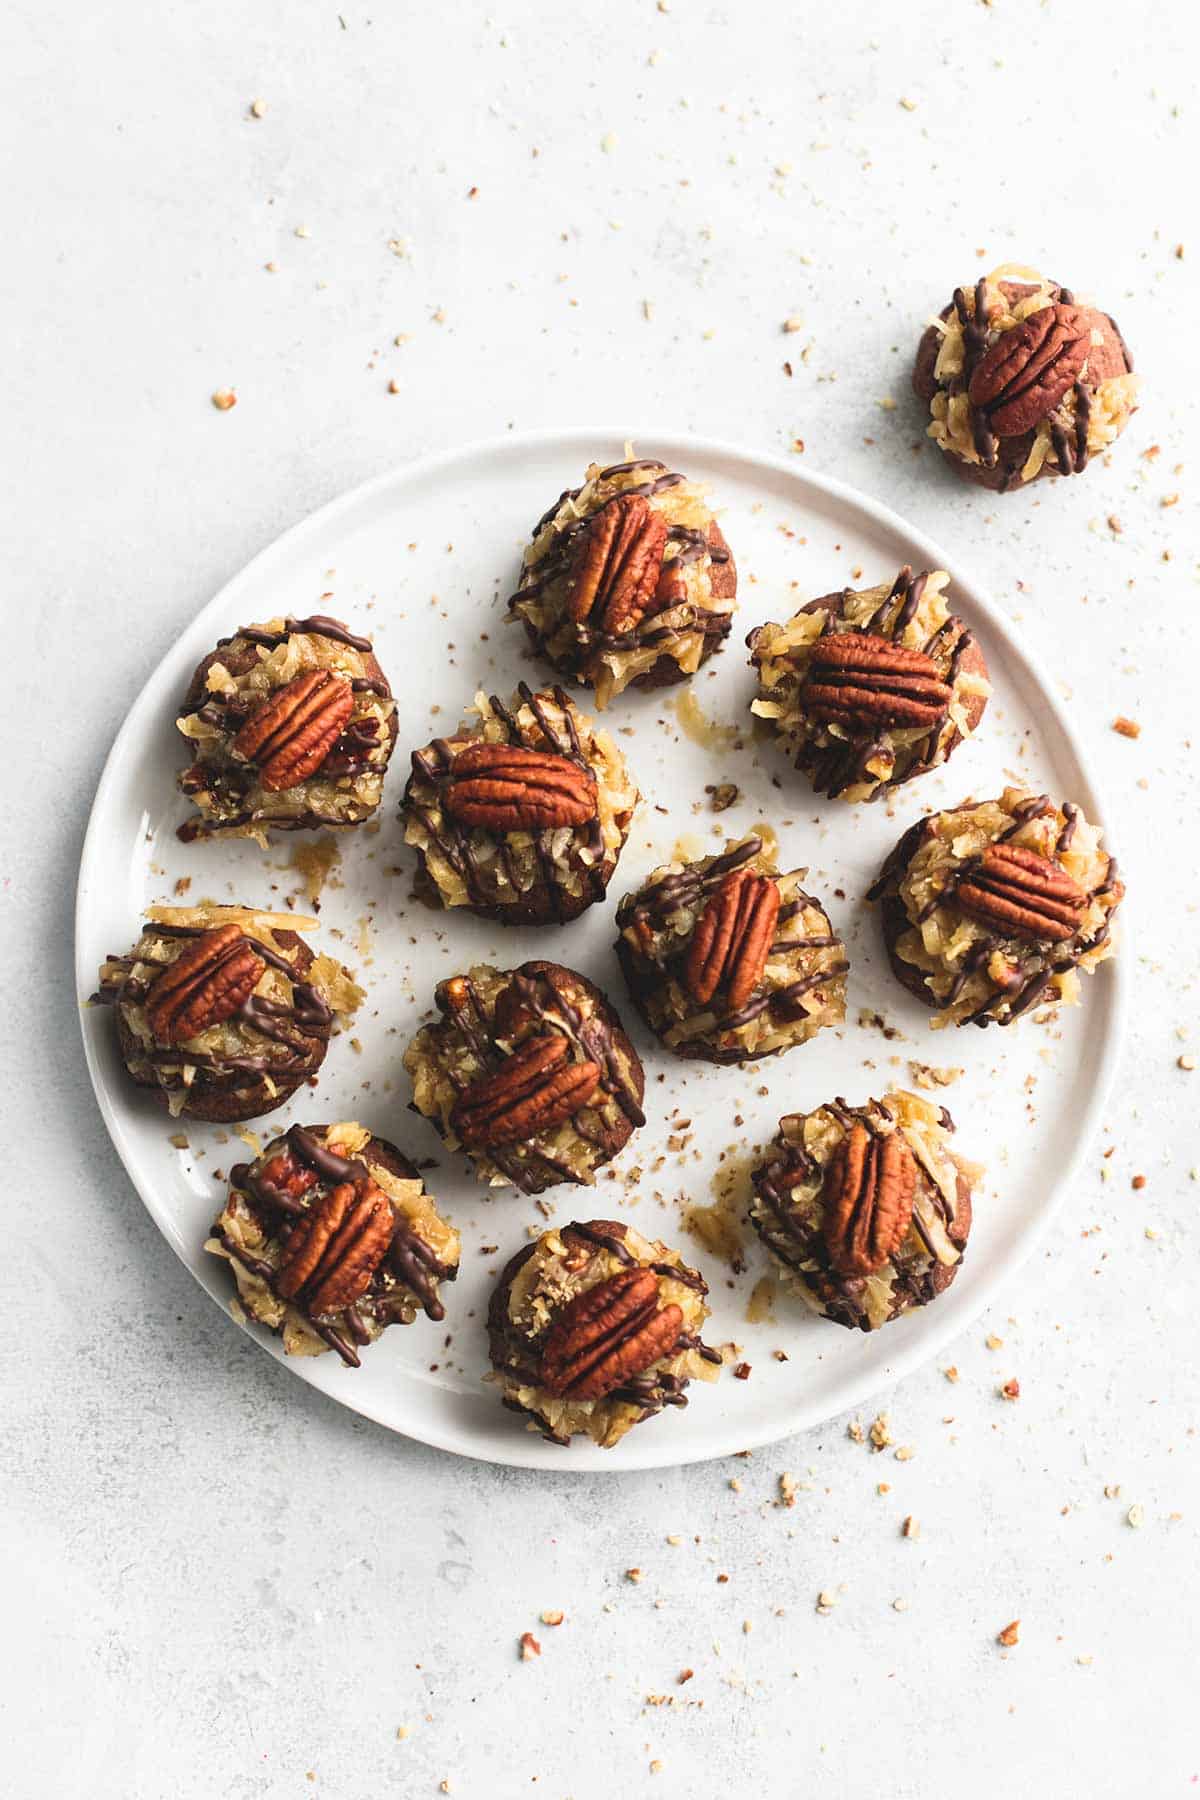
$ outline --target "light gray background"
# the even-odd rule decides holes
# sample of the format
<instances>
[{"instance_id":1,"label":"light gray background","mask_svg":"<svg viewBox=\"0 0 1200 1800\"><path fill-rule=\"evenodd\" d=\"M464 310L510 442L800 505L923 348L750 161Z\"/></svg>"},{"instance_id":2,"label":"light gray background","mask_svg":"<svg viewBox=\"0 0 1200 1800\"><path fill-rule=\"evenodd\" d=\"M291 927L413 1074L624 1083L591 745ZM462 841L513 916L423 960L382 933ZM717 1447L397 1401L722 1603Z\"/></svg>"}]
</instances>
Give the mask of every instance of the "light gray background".
<instances>
[{"instance_id":1,"label":"light gray background","mask_svg":"<svg viewBox=\"0 0 1200 1800\"><path fill-rule=\"evenodd\" d=\"M1186 434L1197 376L1195 26L1184 0L1119 9L1072 0L822 7L613 0L602 8L281 4L88 8L23 0L0 23L4 342L4 819L6 1243L2 1260L3 1790L18 1800L409 1795L627 1794L1170 1796L1196 1777L1196 1114L1200 1077L1175 1066L1196 1045L1196 516ZM82 1069L70 966L72 884L93 785L125 707L183 621L266 540L347 485L417 454L502 430L626 416L786 450L887 500L979 571L1061 677L1109 798L1131 885L1124 951L1138 969L1138 1012L1105 1132L1042 1255L943 1360L879 1401L910 1461L851 1440L846 1419L751 1458L663 1474L582 1478L489 1470L393 1439L296 1383L223 1320L159 1239L107 1144ZM1117 314L1147 379L1143 408L1110 462L1078 481L999 500L956 485L921 439L906 373L917 330L956 282L1011 256L1046 268ZM791 1510L775 1505L782 1470L806 1483ZM1141 720L1136 743L1109 730L1118 711ZM1021 1643L1006 1655L995 1633L1019 1616ZM540 1660L517 1660L523 1630L542 1640ZM222 415L208 396L228 384L239 404Z\"/></svg>"}]
</instances>

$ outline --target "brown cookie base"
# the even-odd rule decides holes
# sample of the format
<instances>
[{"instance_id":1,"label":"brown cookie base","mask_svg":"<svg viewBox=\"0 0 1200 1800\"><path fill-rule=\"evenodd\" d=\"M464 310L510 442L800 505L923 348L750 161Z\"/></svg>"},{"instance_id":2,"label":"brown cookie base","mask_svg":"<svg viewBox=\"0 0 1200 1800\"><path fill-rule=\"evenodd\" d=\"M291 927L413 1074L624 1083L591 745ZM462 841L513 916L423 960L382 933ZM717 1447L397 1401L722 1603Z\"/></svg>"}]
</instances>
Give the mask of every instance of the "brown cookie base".
<instances>
[{"instance_id":1,"label":"brown cookie base","mask_svg":"<svg viewBox=\"0 0 1200 1800\"><path fill-rule=\"evenodd\" d=\"M588 1185L597 1171L621 1153L635 1129L645 1122L640 1108L646 1086L642 1062L616 1011L600 988L578 972L541 959L524 963L514 970L486 972L508 983L492 995L484 1026L472 1012L473 1028L481 1038L487 1029L493 1050L497 1039L512 1041L537 1021L518 982L542 984L556 996L567 993L569 1005L583 998L593 1007L583 1031L600 1064L607 1049L610 1065L602 1079L603 1111L591 1102L580 1110L594 1113L586 1139L567 1120L566 1142L553 1151L535 1137L515 1144L459 1146L444 1100L413 1108L423 1113L450 1150L464 1148L482 1180L491 1180L493 1171L530 1196L561 1184ZM419 1095L418 1074L431 1068L446 1080L448 1061L467 1043L454 1020L454 1008L446 990L467 981L463 976L439 984L436 1001L444 1017L416 1034L405 1055L405 1063ZM623 1063L629 1086L624 1104L616 1098Z\"/></svg>"},{"instance_id":2,"label":"brown cookie base","mask_svg":"<svg viewBox=\"0 0 1200 1800\"><path fill-rule=\"evenodd\" d=\"M181 706L185 713L198 709L208 694L206 682L210 668L219 663L235 678L250 672L260 661L258 644L244 640L239 648L235 643L240 633L234 632L226 645L219 644L202 658L191 675ZM354 819L303 811L291 816L273 813L261 828L270 834L317 830L352 830L367 822L378 808L378 802L374 808ZM244 824L200 815L187 820L176 831L181 841L189 843L224 837L246 835ZM366 680L377 684L387 698L391 696L390 686L374 651L358 650ZM385 759L377 767L381 776L386 771L398 737L398 716L394 709L383 723L386 747ZM241 778L231 768L223 767L219 775L224 786L232 790ZM249 796L256 784L256 771L249 765L245 772L243 790ZM186 786L181 775L180 786L194 803L194 790ZM321 620L326 623L346 630L341 620ZM193 766L202 770L208 767L200 756ZM197 747L188 739L190 749ZM297 621L298 626L309 621Z\"/></svg>"},{"instance_id":3,"label":"brown cookie base","mask_svg":"<svg viewBox=\"0 0 1200 1800\"><path fill-rule=\"evenodd\" d=\"M271 1074L272 1092L263 1076L241 1071L229 1072L239 1086L223 1078L218 1081L203 1081L200 1074L192 1084L181 1110L172 1116L214 1123L240 1123L265 1116L286 1104L302 1085L315 1080L327 1053L328 1041L312 1039L312 1048L303 1066L287 1077ZM118 1012L116 1023L121 1055L129 1078L139 1089L149 1092L162 1109L169 1110L168 1093L156 1081L138 1075L130 1065L130 1058L140 1049Z\"/></svg>"},{"instance_id":4,"label":"brown cookie base","mask_svg":"<svg viewBox=\"0 0 1200 1800\"><path fill-rule=\"evenodd\" d=\"M659 690L690 680L724 644L733 625L730 613L720 634L706 634L705 646L696 670L689 674L668 654L661 655L654 664L628 684L629 688ZM735 599L737 591L737 571L733 556L715 518L708 526L707 537L711 552L724 552L728 561L712 563L710 577L712 596L717 599ZM537 657L574 685L590 689L594 684L590 676L576 667L569 659L555 658L549 654L543 640L529 620L522 620L526 635Z\"/></svg>"},{"instance_id":5,"label":"brown cookie base","mask_svg":"<svg viewBox=\"0 0 1200 1800\"><path fill-rule=\"evenodd\" d=\"M752 1175L754 1195L748 1219L772 1258L785 1270L785 1284L796 1289L820 1316L848 1329L874 1331L936 1298L951 1285L961 1265L973 1218L972 1185L980 1171L939 1149L947 1187L937 1181L934 1174L914 1152L916 1184L911 1228L873 1275L847 1275L832 1264L825 1237L828 1221L824 1186L797 1211L791 1202L783 1207L780 1185L793 1189L786 1176L805 1167L786 1151L784 1128L796 1119L782 1122L780 1136ZM901 1121L894 1128L915 1149L922 1130L934 1125L939 1142L955 1129L947 1111L923 1102L913 1117L914 1096L893 1092L883 1110ZM935 1218L959 1260L944 1262L937 1256L930 1236ZM807 1116L834 1113L848 1130L852 1120L840 1100ZM810 1158L801 1186L820 1175L821 1163ZM885 1311L877 1282L886 1276L889 1282ZM952 1174L954 1205L948 1208L945 1194ZM873 1102L856 1114L868 1119L876 1109ZM833 1164L825 1163L825 1181Z\"/></svg>"},{"instance_id":6,"label":"brown cookie base","mask_svg":"<svg viewBox=\"0 0 1200 1800\"><path fill-rule=\"evenodd\" d=\"M966 735L972 735L978 730L990 698L986 692L966 695L967 734L955 728L948 737L935 768L947 763ZM990 679L987 662L980 644L973 637L960 659L959 666L962 673L986 682ZM926 765L919 763L902 774L881 782L868 797L868 803L876 801L929 771ZM833 615L839 611L842 595L836 592L816 598L800 609L804 613L814 614L820 612ZM793 766L812 776L812 757L802 752L794 761ZM753 653L757 632L753 631L747 637L747 644Z\"/></svg>"},{"instance_id":7,"label":"brown cookie base","mask_svg":"<svg viewBox=\"0 0 1200 1800\"><path fill-rule=\"evenodd\" d=\"M531 1421L546 1440L566 1449L575 1435L587 1434L603 1448L611 1448L630 1430L668 1408L685 1408L691 1379L713 1380L723 1364L720 1352L702 1343L700 1328L709 1311L704 1303L709 1288L700 1273L683 1262L654 1261L654 1251L674 1256L665 1246L642 1239L622 1222L599 1219L563 1225L556 1234L572 1252L605 1256L610 1270L645 1267L682 1286L673 1289L678 1301L694 1312L674 1344L641 1375L590 1402L567 1402L542 1386L541 1353L547 1330L528 1338L516 1327L508 1308L515 1279L554 1233L523 1246L503 1268L492 1294L487 1313L489 1356L505 1408Z\"/></svg>"}]
</instances>

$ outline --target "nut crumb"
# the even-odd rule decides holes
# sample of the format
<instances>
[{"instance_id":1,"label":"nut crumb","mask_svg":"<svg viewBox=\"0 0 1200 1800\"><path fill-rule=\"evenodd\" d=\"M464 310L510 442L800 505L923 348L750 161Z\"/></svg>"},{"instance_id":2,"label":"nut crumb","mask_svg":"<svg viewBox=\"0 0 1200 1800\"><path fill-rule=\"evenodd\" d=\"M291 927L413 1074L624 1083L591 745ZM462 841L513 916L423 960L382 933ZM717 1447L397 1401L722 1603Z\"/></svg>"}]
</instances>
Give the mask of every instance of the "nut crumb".
<instances>
[{"instance_id":1,"label":"nut crumb","mask_svg":"<svg viewBox=\"0 0 1200 1800\"><path fill-rule=\"evenodd\" d=\"M530 1632L526 1631L521 1636L519 1642L520 1660L527 1661L541 1655L541 1644Z\"/></svg>"},{"instance_id":2,"label":"nut crumb","mask_svg":"<svg viewBox=\"0 0 1200 1800\"><path fill-rule=\"evenodd\" d=\"M1010 1378L998 1390L1001 1397L1008 1401L1016 1401L1020 1396L1020 1384L1016 1378Z\"/></svg>"},{"instance_id":3,"label":"nut crumb","mask_svg":"<svg viewBox=\"0 0 1200 1800\"><path fill-rule=\"evenodd\" d=\"M218 410L224 412L233 408L237 403L237 392L231 388L223 388L215 391L211 397L211 404Z\"/></svg>"},{"instance_id":4,"label":"nut crumb","mask_svg":"<svg viewBox=\"0 0 1200 1800\"><path fill-rule=\"evenodd\" d=\"M997 1642L1005 1648L1014 1647L1019 1641L1020 1619L1015 1619L1008 1623L997 1635Z\"/></svg>"},{"instance_id":5,"label":"nut crumb","mask_svg":"<svg viewBox=\"0 0 1200 1800\"><path fill-rule=\"evenodd\" d=\"M1140 736L1141 728L1139 723L1123 715L1117 715L1112 722L1112 730L1120 735L1130 739L1136 739Z\"/></svg>"},{"instance_id":6,"label":"nut crumb","mask_svg":"<svg viewBox=\"0 0 1200 1800\"><path fill-rule=\"evenodd\" d=\"M557 1609L551 1609L541 1611L540 1620L544 1625L553 1627L561 1626L564 1621L564 1613Z\"/></svg>"}]
</instances>

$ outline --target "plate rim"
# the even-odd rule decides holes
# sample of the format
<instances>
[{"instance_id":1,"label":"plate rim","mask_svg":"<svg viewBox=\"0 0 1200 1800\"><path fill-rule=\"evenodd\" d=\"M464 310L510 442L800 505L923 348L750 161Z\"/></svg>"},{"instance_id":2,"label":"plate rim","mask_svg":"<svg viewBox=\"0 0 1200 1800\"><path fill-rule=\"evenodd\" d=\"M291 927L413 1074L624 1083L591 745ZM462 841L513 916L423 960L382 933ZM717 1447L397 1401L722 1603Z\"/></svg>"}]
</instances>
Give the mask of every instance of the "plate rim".
<instances>
[{"instance_id":1,"label":"plate rim","mask_svg":"<svg viewBox=\"0 0 1200 1800\"><path fill-rule=\"evenodd\" d=\"M184 629L189 631L231 603L273 561L393 486L422 481L457 463L496 456L626 441L698 457L740 463L752 472L768 469L796 486L802 504L807 489L849 508L917 548L926 567L947 569L956 585L964 586L995 637L1031 683L1079 769L1082 802L1114 855L1118 852L1089 755L1041 658L973 574L888 504L836 477L795 463L780 453L684 430L641 429L611 424L544 427L492 435L421 455L369 477L295 521L256 552L206 601ZM625 1438L623 1455L588 1445L571 1455L532 1433L514 1435L513 1445L472 1444L461 1426L449 1421L399 1425L370 1405L315 1382L275 1345L224 1307L170 1235L127 1138L124 1119L101 1073L88 1026L89 1010L83 1003L95 980L85 959L85 912L90 896L105 804L160 679L176 652L177 637L145 677L112 741L93 795L80 855L74 910L74 956L79 1018L87 1070L101 1117L121 1164L153 1223L189 1274L224 1316L308 1387L402 1438L498 1467L540 1468L570 1474L623 1473L688 1466L736 1453L728 1447L648 1445L641 1452ZM1071 1191L1113 1086L1125 1036L1131 992L1127 955L1106 964L1111 1022L1102 1042L1096 1075L1075 1132L1073 1147L1039 1212L1007 1251L999 1251L967 1308L949 1308L944 1328L935 1323L884 1368L848 1373L839 1404L814 1416L784 1408L777 1424L750 1430L736 1449L756 1450L820 1426L913 1375L984 1311L1038 1248Z\"/></svg>"}]
</instances>

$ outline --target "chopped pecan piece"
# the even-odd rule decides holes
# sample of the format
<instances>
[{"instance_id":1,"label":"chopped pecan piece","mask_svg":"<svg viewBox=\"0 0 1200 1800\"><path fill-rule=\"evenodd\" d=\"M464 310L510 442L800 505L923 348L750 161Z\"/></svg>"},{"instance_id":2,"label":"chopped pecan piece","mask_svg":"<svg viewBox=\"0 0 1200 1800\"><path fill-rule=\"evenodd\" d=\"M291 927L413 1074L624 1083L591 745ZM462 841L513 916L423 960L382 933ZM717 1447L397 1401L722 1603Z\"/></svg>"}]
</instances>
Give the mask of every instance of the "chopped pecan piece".
<instances>
[{"instance_id":1,"label":"chopped pecan piece","mask_svg":"<svg viewBox=\"0 0 1200 1800\"><path fill-rule=\"evenodd\" d=\"M566 1121L588 1103L600 1082L601 1070L595 1062L570 1060L570 1044L561 1033L553 1032L531 1038L510 1054L494 1073L480 1077L459 1096L451 1115L451 1126L464 1145L474 1148L502 1147L527 1140Z\"/></svg>"},{"instance_id":2,"label":"chopped pecan piece","mask_svg":"<svg viewBox=\"0 0 1200 1800\"><path fill-rule=\"evenodd\" d=\"M479 742L467 746L455 755L444 797L445 810L455 819L499 833L517 830L535 831L582 824L598 816L597 784L592 772L566 755L502 743Z\"/></svg>"},{"instance_id":3,"label":"chopped pecan piece","mask_svg":"<svg viewBox=\"0 0 1200 1800\"><path fill-rule=\"evenodd\" d=\"M1034 428L1052 412L1082 372L1091 346L1091 322L1073 305L1057 303L1034 312L1019 325L1001 335L976 365L969 382L968 397L971 405L984 412L993 431L1002 436L1019 435Z\"/></svg>"},{"instance_id":4,"label":"chopped pecan piece","mask_svg":"<svg viewBox=\"0 0 1200 1800\"><path fill-rule=\"evenodd\" d=\"M1075 935L1087 905L1087 894L1059 864L1033 850L1007 842L989 845L977 864L965 871L956 891L960 908L970 916L1004 934L1037 941L1060 942Z\"/></svg>"},{"instance_id":5,"label":"chopped pecan piece","mask_svg":"<svg viewBox=\"0 0 1200 1800\"><path fill-rule=\"evenodd\" d=\"M814 645L801 697L808 714L815 719L834 722L851 731L873 731L882 726L934 727L944 715L952 697L952 689L942 681L934 661L922 653L875 634L848 632L824 636Z\"/></svg>"},{"instance_id":6,"label":"chopped pecan piece","mask_svg":"<svg viewBox=\"0 0 1200 1800\"><path fill-rule=\"evenodd\" d=\"M912 1152L898 1130L879 1138L857 1120L838 1146L828 1166L824 1186L824 1239L833 1269L840 1274L853 1277L868 1275L886 1264L902 1242L911 1221L917 1168Z\"/></svg>"},{"instance_id":7,"label":"chopped pecan piece","mask_svg":"<svg viewBox=\"0 0 1200 1800\"><path fill-rule=\"evenodd\" d=\"M740 868L727 874L716 888L696 923L685 964L685 981L688 991L703 1007L709 1004L722 984L726 987L728 1008L733 1013L746 1004L764 971L780 906L779 892L775 880Z\"/></svg>"},{"instance_id":8,"label":"chopped pecan piece","mask_svg":"<svg viewBox=\"0 0 1200 1800\"><path fill-rule=\"evenodd\" d=\"M659 1280L650 1268L623 1270L579 1294L568 1304L547 1336L542 1357L541 1382L553 1395L582 1400L600 1399L643 1372L674 1349L683 1323L679 1306L658 1307Z\"/></svg>"},{"instance_id":9,"label":"chopped pecan piece","mask_svg":"<svg viewBox=\"0 0 1200 1800\"><path fill-rule=\"evenodd\" d=\"M622 494L599 509L581 530L574 566L569 603L571 616L577 623L594 618L601 631L618 634L634 631L657 591L668 532L667 520L650 506L644 496Z\"/></svg>"},{"instance_id":10,"label":"chopped pecan piece","mask_svg":"<svg viewBox=\"0 0 1200 1800\"><path fill-rule=\"evenodd\" d=\"M230 923L194 939L154 981L146 1003L147 1020L155 1040L167 1047L184 1042L232 1017L252 993L268 967L239 926Z\"/></svg>"},{"instance_id":11,"label":"chopped pecan piece","mask_svg":"<svg viewBox=\"0 0 1200 1800\"><path fill-rule=\"evenodd\" d=\"M259 766L261 786L270 792L286 790L316 774L339 739L354 707L354 697L350 682L324 669L304 672L273 693L251 715L233 738L233 752Z\"/></svg>"},{"instance_id":12,"label":"chopped pecan piece","mask_svg":"<svg viewBox=\"0 0 1200 1800\"><path fill-rule=\"evenodd\" d=\"M285 1298L300 1301L313 1316L336 1312L352 1304L364 1294L389 1248L396 1225L392 1204L370 1178L355 1183L345 1182L332 1189L304 1215L291 1233L276 1278L277 1291Z\"/></svg>"}]
</instances>

